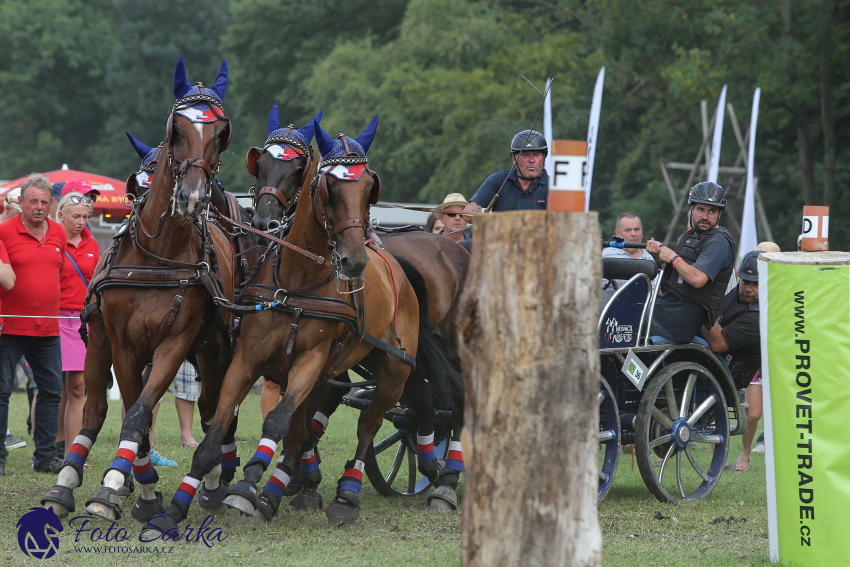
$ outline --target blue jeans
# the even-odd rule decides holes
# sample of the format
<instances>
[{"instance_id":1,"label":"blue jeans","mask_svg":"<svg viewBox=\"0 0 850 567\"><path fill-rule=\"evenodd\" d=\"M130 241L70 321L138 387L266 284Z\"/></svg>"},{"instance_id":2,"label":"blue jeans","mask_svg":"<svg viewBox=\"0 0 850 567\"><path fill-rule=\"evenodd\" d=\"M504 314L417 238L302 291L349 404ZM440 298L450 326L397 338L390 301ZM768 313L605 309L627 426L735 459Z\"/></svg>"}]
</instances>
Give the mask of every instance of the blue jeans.
<instances>
[{"instance_id":1,"label":"blue jeans","mask_svg":"<svg viewBox=\"0 0 850 567\"><path fill-rule=\"evenodd\" d=\"M20 335L3 334L0 338L0 430L7 431L8 419L9 398L12 391L15 375L15 367L23 354L32 368L38 393L35 405L35 422L33 426L34 450L34 466L39 466L55 457L56 453L54 446L58 430L58 417L62 386L60 337L35 337ZM5 436L0 436L0 462L6 463L8 452L5 446Z\"/></svg>"}]
</instances>

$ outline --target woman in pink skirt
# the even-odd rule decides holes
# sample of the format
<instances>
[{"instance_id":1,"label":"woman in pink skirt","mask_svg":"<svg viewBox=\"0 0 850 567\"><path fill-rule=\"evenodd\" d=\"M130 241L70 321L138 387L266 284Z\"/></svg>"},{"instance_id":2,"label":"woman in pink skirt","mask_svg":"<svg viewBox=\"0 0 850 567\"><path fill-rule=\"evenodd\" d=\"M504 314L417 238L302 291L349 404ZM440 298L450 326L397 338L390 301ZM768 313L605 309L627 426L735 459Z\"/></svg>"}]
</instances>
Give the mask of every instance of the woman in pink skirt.
<instances>
[{"instance_id":1,"label":"woman in pink skirt","mask_svg":"<svg viewBox=\"0 0 850 567\"><path fill-rule=\"evenodd\" d=\"M92 190L88 183L79 178L68 182L63 189L64 194L59 202L57 216L66 231L67 239L65 266L61 273L60 316L73 318L59 320L61 345L62 369L66 376L61 398L57 444L63 454L71 444L64 441L74 439L82 427L82 416L85 397L84 368L86 348L79 334L80 324L79 316L84 304L87 287L99 258L99 247L86 224L92 215L94 195L82 194Z\"/></svg>"}]
</instances>

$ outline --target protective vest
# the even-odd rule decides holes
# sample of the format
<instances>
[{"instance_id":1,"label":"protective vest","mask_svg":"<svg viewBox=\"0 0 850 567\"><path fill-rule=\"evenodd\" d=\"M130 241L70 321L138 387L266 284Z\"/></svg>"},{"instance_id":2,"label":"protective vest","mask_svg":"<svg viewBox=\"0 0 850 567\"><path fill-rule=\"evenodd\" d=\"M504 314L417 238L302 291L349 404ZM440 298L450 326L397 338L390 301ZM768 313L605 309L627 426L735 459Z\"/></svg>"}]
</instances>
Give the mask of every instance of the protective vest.
<instances>
[{"instance_id":1,"label":"protective vest","mask_svg":"<svg viewBox=\"0 0 850 567\"><path fill-rule=\"evenodd\" d=\"M754 345L719 354L726 361L737 387L743 389L749 385L756 372L760 369L761 358L760 345ZM759 312L759 303L744 303L739 301L739 291L737 287L725 296L720 306L717 322L725 327L731 324L738 318L748 312Z\"/></svg>"},{"instance_id":2,"label":"protective vest","mask_svg":"<svg viewBox=\"0 0 850 567\"><path fill-rule=\"evenodd\" d=\"M684 234L676 246L675 251L685 261L689 264L694 264L700 253L701 248L708 238L715 234L721 234L729 243L732 250L733 261L720 272L714 280L709 282L701 288L695 288L680 278L678 273L672 266L665 271L661 284L665 292L669 292L686 301L697 303L705 309L708 317L706 321L713 323L725 294L728 283L734 271L733 266L736 249L736 245L729 232L723 227L719 226L700 234L691 229Z\"/></svg>"}]
</instances>

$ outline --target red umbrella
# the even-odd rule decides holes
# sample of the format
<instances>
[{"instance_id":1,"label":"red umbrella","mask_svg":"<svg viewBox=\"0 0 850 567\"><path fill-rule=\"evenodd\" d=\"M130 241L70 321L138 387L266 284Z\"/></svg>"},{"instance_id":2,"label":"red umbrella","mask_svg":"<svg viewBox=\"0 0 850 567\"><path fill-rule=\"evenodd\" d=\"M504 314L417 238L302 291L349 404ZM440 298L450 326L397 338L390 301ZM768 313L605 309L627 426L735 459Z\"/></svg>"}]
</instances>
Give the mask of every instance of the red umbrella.
<instances>
[{"instance_id":1,"label":"red umbrella","mask_svg":"<svg viewBox=\"0 0 850 567\"><path fill-rule=\"evenodd\" d=\"M86 180L100 193L95 204L95 208L98 214L106 209L128 211L121 201L126 193L125 182L117 179L101 175L64 168L63 169L42 173L51 183L66 182L72 179L79 178ZM5 194L13 189L18 188L27 180L26 176L6 183L0 187L0 199L4 198Z\"/></svg>"}]
</instances>

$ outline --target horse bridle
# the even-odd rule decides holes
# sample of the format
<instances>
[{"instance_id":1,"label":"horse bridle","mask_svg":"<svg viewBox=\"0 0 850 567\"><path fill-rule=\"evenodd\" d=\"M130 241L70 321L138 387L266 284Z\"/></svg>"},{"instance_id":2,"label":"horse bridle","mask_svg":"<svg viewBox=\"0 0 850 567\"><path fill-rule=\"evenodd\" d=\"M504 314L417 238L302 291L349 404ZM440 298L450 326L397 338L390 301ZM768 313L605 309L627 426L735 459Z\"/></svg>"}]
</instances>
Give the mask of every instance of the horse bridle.
<instances>
[{"instance_id":1,"label":"horse bridle","mask_svg":"<svg viewBox=\"0 0 850 567\"><path fill-rule=\"evenodd\" d=\"M339 259L334 240L334 236L350 228L361 228L364 232L364 240L370 224L369 219L355 218L349 218L335 225L331 224L326 208L329 198L326 176L327 172L323 172L322 168L340 165L353 165L362 164L366 166L366 170L373 178L373 185L370 191L369 204L374 204L379 200L381 193L381 184L379 175L368 167L368 157L360 156L350 151L346 139L343 134L338 134L345 146L346 152L343 156L324 160L319 163L316 176L312 179L310 196L314 218L325 230L328 236L328 246L332 253L332 264L337 265Z\"/></svg>"},{"instance_id":2,"label":"horse bridle","mask_svg":"<svg viewBox=\"0 0 850 567\"><path fill-rule=\"evenodd\" d=\"M221 163L220 155L225 151L231 142L233 130L230 120L217 110L223 105L217 97L205 94L205 89L201 83L197 83L201 93L184 96L176 101L167 119L167 129L164 144L166 149L167 165L172 174L174 181L174 188L171 200L172 204L171 215L176 213L177 191L181 181L191 167L199 168L204 172L206 180L203 207L207 205L211 197L212 184L219 171ZM194 157L185 159L175 166L172 150L173 121L175 113L183 109L193 106L199 103L206 103L217 120L225 121L228 133L226 139L219 149L219 158L213 166L209 164L201 157Z\"/></svg>"},{"instance_id":3,"label":"horse bridle","mask_svg":"<svg viewBox=\"0 0 850 567\"><path fill-rule=\"evenodd\" d=\"M303 186L314 159L312 147L290 137L289 133L296 127L290 123L282 135L269 137L262 148L252 147L246 156L246 166L250 173L256 177L258 175L257 162L260 155L265 152L273 145L286 144L299 152L301 157L306 157L307 161L302 176L298 191L291 200L287 199L280 190L272 186L266 186L256 191L256 180L250 190L254 210L258 209L260 197L265 194L270 195L278 201L283 208L283 219L291 215L297 202L301 187Z\"/></svg>"}]
</instances>

